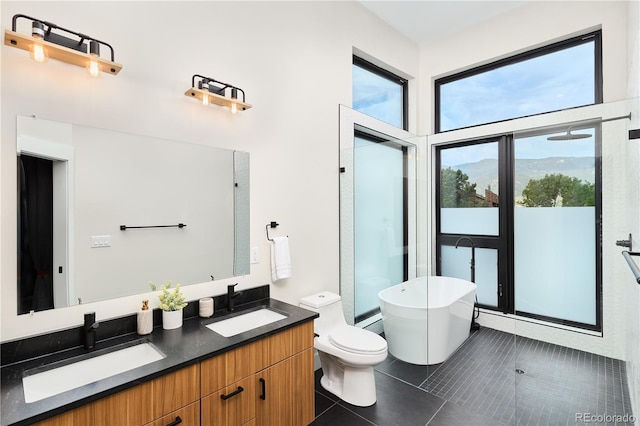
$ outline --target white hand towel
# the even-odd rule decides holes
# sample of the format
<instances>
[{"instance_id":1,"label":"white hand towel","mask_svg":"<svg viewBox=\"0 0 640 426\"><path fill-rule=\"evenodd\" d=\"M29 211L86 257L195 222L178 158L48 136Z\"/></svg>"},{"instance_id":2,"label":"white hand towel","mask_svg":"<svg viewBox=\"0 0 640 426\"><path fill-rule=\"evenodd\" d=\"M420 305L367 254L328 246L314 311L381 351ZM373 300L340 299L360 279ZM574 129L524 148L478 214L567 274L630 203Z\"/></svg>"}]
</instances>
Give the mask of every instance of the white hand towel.
<instances>
[{"instance_id":1,"label":"white hand towel","mask_svg":"<svg viewBox=\"0 0 640 426\"><path fill-rule=\"evenodd\" d=\"M271 247L271 258L272 280L274 282L280 279L288 278L292 275L290 256L288 237L274 237Z\"/></svg>"}]
</instances>

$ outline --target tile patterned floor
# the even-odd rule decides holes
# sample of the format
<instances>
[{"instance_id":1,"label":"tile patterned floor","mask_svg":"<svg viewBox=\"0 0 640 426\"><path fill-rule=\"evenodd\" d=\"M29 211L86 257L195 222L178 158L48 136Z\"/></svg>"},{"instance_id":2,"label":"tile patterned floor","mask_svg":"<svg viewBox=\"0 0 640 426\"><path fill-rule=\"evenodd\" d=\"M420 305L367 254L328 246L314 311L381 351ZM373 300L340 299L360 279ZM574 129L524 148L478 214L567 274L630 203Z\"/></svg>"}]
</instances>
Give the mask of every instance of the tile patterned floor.
<instances>
[{"instance_id":1,"label":"tile patterned floor","mask_svg":"<svg viewBox=\"0 0 640 426\"><path fill-rule=\"evenodd\" d=\"M624 362L572 349L524 338L486 328L475 333L444 363L433 366L422 366L405 363L390 356L385 362L376 367L377 403L371 407L356 407L342 401L319 386L320 371L316 372L316 415L315 426L329 425L430 426L567 425L588 424L575 417L577 413L589 413L593 415L631 415ZM590 425L633 425L612 418ZM516 369L523 370L522 374L516 373Z\"/></svg>"}]
</instances>

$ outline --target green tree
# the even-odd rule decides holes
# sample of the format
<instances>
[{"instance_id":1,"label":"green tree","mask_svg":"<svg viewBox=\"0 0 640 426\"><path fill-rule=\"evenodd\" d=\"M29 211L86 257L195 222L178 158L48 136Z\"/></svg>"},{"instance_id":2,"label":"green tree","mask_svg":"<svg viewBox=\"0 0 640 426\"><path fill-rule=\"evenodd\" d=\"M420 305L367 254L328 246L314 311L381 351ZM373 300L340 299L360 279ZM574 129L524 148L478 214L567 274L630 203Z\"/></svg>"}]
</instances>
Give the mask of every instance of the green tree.
<instances>
[{"instance_id":1,"label":"green tree","mask_svg":"<svg viewBox=\"0 0 640 426\"><path fill-rule=\"evenodd\" d=\"M595 206L595 184L584 182L578 178L566 176L561 174L547 174L543 178L530 180L522 193L523 199L517 203L526 207L558 207Z\"/></svg>"},{"instance_id":2,"label":"green tree","mask_svg":"<svg viewBox=\"0 0 640 426\"><path fill-rule=\"evenodd\" d=\"M440 184L441 192L441 208L448 208L477 207L483 207L487 205L485 201L476 194L476 183L470 183L468 176L459 169L455 170L450 167L441 170L441 180Z\"/></svg>"}]
</instances>

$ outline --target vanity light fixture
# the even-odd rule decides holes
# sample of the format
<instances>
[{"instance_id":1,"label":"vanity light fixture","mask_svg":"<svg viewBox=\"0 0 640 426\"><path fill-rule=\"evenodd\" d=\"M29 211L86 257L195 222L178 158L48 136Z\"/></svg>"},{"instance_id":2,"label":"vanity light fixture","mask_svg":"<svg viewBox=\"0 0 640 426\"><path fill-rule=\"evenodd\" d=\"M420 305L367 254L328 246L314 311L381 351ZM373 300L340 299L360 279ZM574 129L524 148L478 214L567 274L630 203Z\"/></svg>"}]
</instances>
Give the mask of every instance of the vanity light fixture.
<instances>
[{"instance_id":1,"label":"vanity light fixture","mask_svg":"<svg viewBox=\"0 0 640 426\"><path fill-rule=\"evenodd\" d=\"M60 27L55 24L21 14L13 15L11 30L5 30L5 45L25 50L30 52L30 57L37 62L46 62L48 57L86 68L91 76L96 77L102 72L115 75L122 69L122 65L114 62L114 52L112 47L108 44L89 36ZM32 22L32 31L31 36L21 34L16 31L18 18L23 18ZM109 61L100 57L100 45L108 47L111 53ZM53 32L53 30L70 34L78 38L76 39Z\"/></svg>"},{"instance_id":2,"label":"vanity light fixture","mask_svg":"<svg viewBox=\"0 0 640 426\"><path fill-rule=\"evenodd\" d=\"M212 103L224 107L228 107L234 115L239 110L246 110L253 106L245 102L245 94L243 90L230 84L221 82L209 77L196 74L192 76L192 87L185 92L186 96L198 99L206 106ZM238 100L238 91L242 93L242 101ZM229 96L226 95L229 91Z\"/></svg>"}]
</instances>

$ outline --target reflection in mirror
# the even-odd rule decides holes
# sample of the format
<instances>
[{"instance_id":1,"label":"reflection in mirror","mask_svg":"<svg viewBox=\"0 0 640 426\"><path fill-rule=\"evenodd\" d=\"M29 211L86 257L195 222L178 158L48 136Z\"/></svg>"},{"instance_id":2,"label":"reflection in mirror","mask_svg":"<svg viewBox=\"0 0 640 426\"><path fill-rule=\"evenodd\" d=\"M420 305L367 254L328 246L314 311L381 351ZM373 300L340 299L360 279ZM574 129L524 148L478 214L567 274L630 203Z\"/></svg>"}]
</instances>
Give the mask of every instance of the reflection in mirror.
<instances>
[{"instance_id":1,"label":"reflection in mirror","mask_svg":"<svg viewBox=\"0 0 640 426\"><path fill-rule=\"evenodd\" d=\"M18 117L18 284L18 314L147 292L149 281L187 285L249 273L249 154L207 146L178 142L26 117Z\"/></svg>"}]
</instances>

